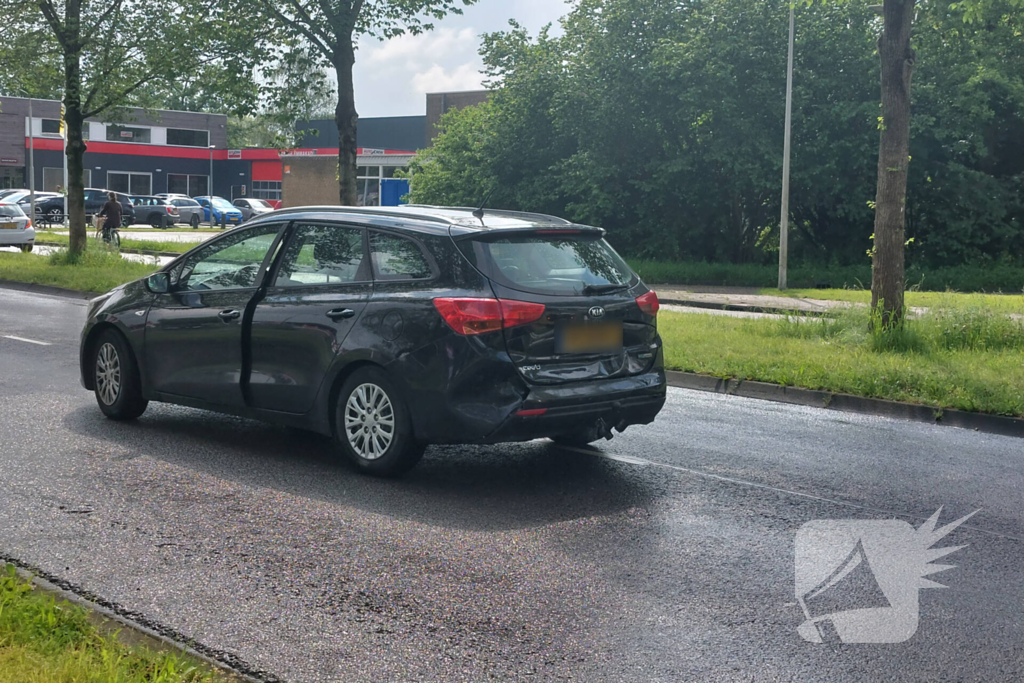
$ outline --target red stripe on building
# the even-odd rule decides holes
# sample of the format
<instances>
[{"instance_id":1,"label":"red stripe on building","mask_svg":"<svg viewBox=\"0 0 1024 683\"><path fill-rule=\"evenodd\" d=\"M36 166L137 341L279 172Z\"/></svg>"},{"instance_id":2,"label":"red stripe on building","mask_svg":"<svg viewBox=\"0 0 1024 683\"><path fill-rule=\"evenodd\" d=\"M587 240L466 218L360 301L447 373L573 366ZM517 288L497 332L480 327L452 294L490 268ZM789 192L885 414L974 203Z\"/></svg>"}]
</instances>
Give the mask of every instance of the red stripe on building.
<instances>
[{"instance_id":1,"label":"red stripe on building","mask_svg":"<svg viewBox=\"0 0 1024 683\"><path fill-rule=\"evenodd\" d=\"M267 181L278 182L282 181L282 165L279 159L272 161L252 161L251 175L252 181Z\"/></svg>"},{"instance_id":2,"label":"red stripe on building","mask_svg":"<svg viewBox=\"0 0 1024 683\"><path fill-rule=\"evenodd\" d=\"M124 143L93 141L86 141L88 153L108 154L209 160L211 150L202 148L191 148L133 143ZM253 161L277 161L283 156L338 156L339 149L319 148L315 149L286 150L266 149L242 149L242 160ZM63 143L62 139L44 138L34 138L34 149L44 151L63 151ZM220 161L228 160L228 149L213 150L213 159ZM391 150L383 150L384 155L411 155L415 152ZM356 153L364 154L366 150L359 148ZM25 148L29 148L29 141L26 137Z\"/></svg>"}]
</instances>

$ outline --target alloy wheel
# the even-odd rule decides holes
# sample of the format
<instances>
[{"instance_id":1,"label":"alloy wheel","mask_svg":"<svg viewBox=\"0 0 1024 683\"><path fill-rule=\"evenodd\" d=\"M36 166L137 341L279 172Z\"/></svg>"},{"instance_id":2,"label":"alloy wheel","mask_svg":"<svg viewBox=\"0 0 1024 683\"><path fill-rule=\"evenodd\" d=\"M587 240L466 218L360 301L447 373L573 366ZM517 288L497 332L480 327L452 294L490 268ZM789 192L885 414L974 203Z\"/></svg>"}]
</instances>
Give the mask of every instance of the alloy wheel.
<instances>
[{"instance_id":1,"label":"alloy wheel","mask_svg":"<svg viewBox=\"0 0 1024 683\"><path fill-rule=\"evenodd\" d=\"M111 343L104 343L97 354L96 365L96 385L99 398L105 405L110 406L115 403L120 394L121 388L121 365L117 351Z\"/></svg>"},{"instance_id":2,"label":"alloy wheel","mask_svg":"<svg viewBox=\"0 0 1024 683\"><path fill-rule=\"evenodd\" d=\"M391 400L380 386L370 383L357 386L349 396L344 414L345 424L345 433L349 444L358 456L367 460L378 460L387 453L395 437L395 414Z\"/></svg>"}]
</instances>

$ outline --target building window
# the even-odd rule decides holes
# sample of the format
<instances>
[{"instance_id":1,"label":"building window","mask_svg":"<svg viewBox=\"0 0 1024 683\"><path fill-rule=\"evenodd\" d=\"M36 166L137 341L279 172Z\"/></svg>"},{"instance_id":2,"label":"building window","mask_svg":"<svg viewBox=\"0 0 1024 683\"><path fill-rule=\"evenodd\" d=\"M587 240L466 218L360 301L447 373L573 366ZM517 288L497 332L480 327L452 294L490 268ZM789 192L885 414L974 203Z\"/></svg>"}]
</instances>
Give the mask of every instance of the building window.
<instances>
[{"instance_id":1,"label":"building window","mask_svg":"<svg viewBox=\"0 0 1024 683\"><path fill-rule=\"evenodd\" d=\"M64 180L63 177L63 168L59 167L43 167L43 186L41 191L46 192L62 192ZM91 186L91 169L83 169L83 187L88 188Z\"/></svg>"},{"instance_id":2,"label":"building window","mask_svg":"<svg viewBox=\"0 0 1024 683\"><path fill-rule=\"evenodd\" d=\"M209 146L209 132L205 130L180 129L168 128L166 132L167 136L167 144L177 146L201 147L205 148Z\"/></svg>"},{"instance_id":3,"label":"building window","mask_svg":"<svg viewBox=\"0 0 1024 683\"><path fill-rule=\"evenodd\" d=\"M381 170L381 166L359 166L357 169L357 189L358 195L357 206L380 206L380 190Z\"/></svg>"},{"instance_id":4,"label":"building window","mask_svg":"<svg viewBox=\"0 0 1024 683\"><path fill-rule=\"evenodd\" d=\"M45 135L60 135L60 124L59 120L51 119L41 119L41 132Z\"/></svg>"},{"instance_id":5,"label":"building window","mask_svg":"<svg viewBox=\"0 0 1024 683\"><path fill-rule=\"evenodd\" d=\"M255 199L261 199L275 201L281 200L281 187L282 183L279 181L253 181L251 197Z\"/></svg>"},{"instance_id":6,"label":"building window","mask_svg":"<svg viewBox=\"0 0 1024 683\"><path fill-rule=\"evenodd\" d=\"M152 195L152 175L148 173L116 172L111 171L107 173L107 189L111 191L132 195Z\"/></svg>"},{"instance_id":7,"label":"building window","mask_svg":"<svg viewBox=\"0 0 1024 683\"><path fill-rule=\"evenodd\" d=\"M170 194L180 194L192 197L209 195L209 177L204 175L167 174L167 192Z\"/></svg>"},{"instance_id":8,"label":"building window","mask_svg":"<svg viewBox=\"0 0 1024 683\"><path fill-rule=\"evenodd\" d=\"M106 139L110 141L140 143L150 144L151 140L151 130L147 128L132 127L108 124L106 128Z\"/></svg>"}]
</instances>

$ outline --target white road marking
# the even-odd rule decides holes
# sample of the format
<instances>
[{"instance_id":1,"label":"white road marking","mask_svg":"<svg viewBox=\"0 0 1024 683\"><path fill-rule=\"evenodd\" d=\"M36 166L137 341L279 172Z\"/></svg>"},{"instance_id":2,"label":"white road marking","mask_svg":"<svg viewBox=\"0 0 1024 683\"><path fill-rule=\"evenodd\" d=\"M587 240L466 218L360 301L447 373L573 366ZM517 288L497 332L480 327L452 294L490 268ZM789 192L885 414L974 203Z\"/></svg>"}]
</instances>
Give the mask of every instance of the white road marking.
<instances>
[{"instance_id":1,"label":"white road marking","mask_svg":"<svg viewBox=\"0 0 1024 683\"><path fill-rule=\"evenodd\" d=\"M761 489L783 494L835 505L852 508L868 512L925 521L925 518L903 512L869 506L786 489L741 479L719 475L690 468L602 451L595 447L583 448L559 445L562 449L614 461L643 467L650 466L662 468L737 485ZM1022 542L1023 538L964 524L963 528L973 530L986 535Z\"/></svg>"},{"instance_id":2,"label":"white road marking","mask_svg":"<svg viewBox=\"0 0 1024 683\"><path fill-rule=\"evenodd\" d=\"M3 338L14 340L36 345L45 346L51 346L51 343L34 340L11 335L3 335Z\"/></svg>"}]
</instances>

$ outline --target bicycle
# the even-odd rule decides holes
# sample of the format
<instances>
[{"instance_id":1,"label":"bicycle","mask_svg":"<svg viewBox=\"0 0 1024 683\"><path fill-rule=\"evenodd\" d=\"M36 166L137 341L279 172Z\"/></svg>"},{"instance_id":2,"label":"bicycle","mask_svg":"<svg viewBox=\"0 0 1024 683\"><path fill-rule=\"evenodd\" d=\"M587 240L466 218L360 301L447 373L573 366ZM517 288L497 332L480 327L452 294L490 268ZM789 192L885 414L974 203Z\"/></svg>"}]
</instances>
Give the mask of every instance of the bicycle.
<instances>
[{"instance_id":1,"label":"bicycle","mask_svg":"<svg viewBox=\"0 0 1024 683\"><path fill-rule=\"evenodd\" d=\"M112 245L119 250L121 243L119 228L117 227L108 227L106 217L98 216L96 220L100 223L98 230L101 232L103 243Z\"/></svg>"}]
</instances>

